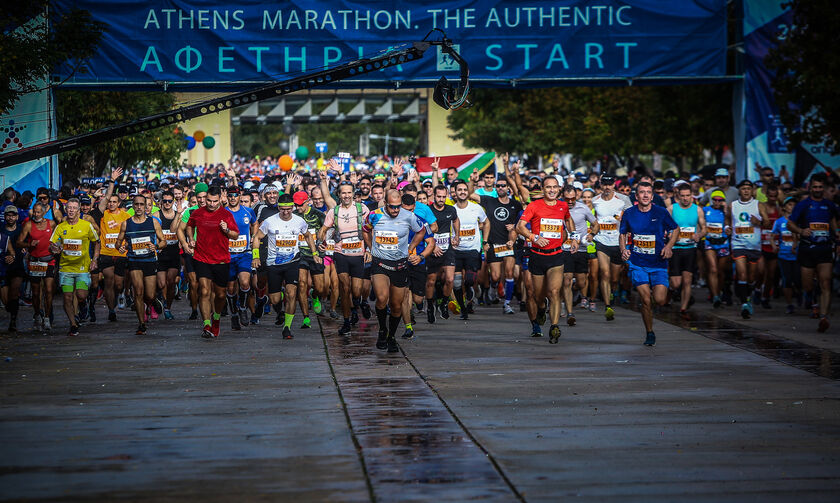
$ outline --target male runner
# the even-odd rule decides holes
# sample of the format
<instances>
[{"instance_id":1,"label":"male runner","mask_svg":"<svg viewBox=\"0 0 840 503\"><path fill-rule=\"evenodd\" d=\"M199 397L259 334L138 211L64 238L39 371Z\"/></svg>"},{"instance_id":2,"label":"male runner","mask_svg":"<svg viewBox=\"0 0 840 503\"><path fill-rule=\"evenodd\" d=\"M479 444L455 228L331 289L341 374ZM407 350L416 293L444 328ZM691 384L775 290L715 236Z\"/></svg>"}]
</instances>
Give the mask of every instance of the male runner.
<instances>
[{"instance_id":1,"label":"male runner","mask_svg":"<svg viewBox=\"0 0 840 503\"><path fill-rule=\"evenodd\" d=\"M402 198L398 190L389 190L386 196L386 206L369 214L365 221L363 230L365 243L370 247L372 256L371 279L376 298L376 313L379 324L379 332L376 347L394 353L399 351L395 336L401 318L403 300L408 282L407 263L418 264L421 259L417 254L411 254L424 237L423 226L415 216L402 208ZM415 232L414 238L409 242L409 232ZM464 200L466 200L466 184L464 184ZM388 307L390 307L390 319L388 319Z\"/></svg>"},{"instance_id":2,"label":"male runner","mask_svg":"<svg viewBox=\"0 0 840 503\"><path fill-rule=\"evenodd\" d=\"M741 315L744 319L749 319L753 313L753 307L750 298L753 291L753 286L760 268L762 258L761 251L761 218L758 201L753 197L754 186L752 182L745 179L738 184L739 199L731 203L731 216L734 229L731 237L732 259L735 263L736 275L736 293L742 302Z\"/></svg>"},{"instance_id":3,"label":"male runner","mask_svg":"<svg viewBox=\"0 0 840 503\"><path fill-rule=\"evenodd\" d=\"M268 245L263 243L258 250L258 256L261 258L259 267L255 269L257 273L256 276L255 293L256 301L254 311L251 317L250 323L254 325L258 324L262 315L267 312L269 299L266 294L267 282L267 271L265 262L267 255ZM256 204L253 209L256 217L258 227L267 219L274 215L278 214L279 210L277 204L279 193L279 188L273 184L268 184L261 189L262 201Z\"/></svg>"},{"instance_id":4,"label":"male runner","mask_svg":"<svg viewBox=\"0 0 840 503\"><path fill-rule=\"evenodd\" d=\"M10 318L8 331L12 333L17 331L16 325L19 308L19 299L22 281L27 276L24 264L24 257L23 248L18 245L19 240L22 230L22 226L18 224L18 209L14 204L6 206L3 212L5 225L2 226L2 234L6 238L11 254L6 256L5 271L4 276L0 278L3 283L2 292L2 299Z\"/></svg>"},{"instance_id":5,"label":"male runner","mask_svg":"<svg viewBox=\"0 0 840 503\"><path fill-rule=\"evenodd\" d=\"M677 205L671 205L669 210L673 219L679 227L678 238L673 248L673 254L669 262L670 289L680 292L680 314L683 318L688 319L688 308L691 304L691 285L696 268L697 244L705 235L706 231L705 215L699 206L695 204L690 184L684 183L677 188Z\"/></svg>"},{"instance_id":6,"label":"male runner","mask_svg":"<svg viewBox=\"0 0 840 503\"><path fill-rule=\"evenodd\" d=\"M469 200L468 184L462 180L457 180L453 185L455 192L456 200L454 205L459 219L459 240L457 244L453 244L455 255L455 276L453 281L455 297L461 311L460 319L465 320L469 319L466 302L472 300L474 294L473 289L478 271L482 266L481 256L482 248L488 245L486 240L490 232L490 223L483 208L479 205ZM481 242L484 235L485 242Z\"/></svg>"},{"instance_id":7,"label":"male runner","mask_svg":"<svg viewBox=\"0 0 840 503\"><path fill-rule=\"evenodd\" d=\"M186 238L185 232L187 223L192 212L205 206L208 188L208 185L204 183L197 183L195 187L196 204L185 209L181 214L181 219L176 224L175 231L181 247L184 252L182 256L184 263L184 275L186 276L189 287L189 297L192 310L188 319L193 320L198 319L198 306L200 290L199 284L194 266L194 259L192 255L186 252L185 242ZM190 236L193 241L196 236Z\"/></svg>"},{"instance_id":8,"label":"male runner","mask_svg":"<svg viewBox=\"0 0 840 503\"><path fill-rule=\"evenodd\" d=\"M171 312L171 308L181 266L180 261L180 248L176 232L172 230L178 219L178 214L174 208L175 200L174 191L168 190L161 194L161 209L157 214L161 222L161 227L165 242L164 248L158 253L157 268L157 277L158 291L163 293L164 303L164 318L170 320L174 318Z\"/></svg>"},{"instance_id":9,"label":"male runner","mask_svg":"<svg viewBox=\"0 0 840 503\"><path fill-rule=\"evenodd\" d=\"M410 259L408 266L408 285L406 294L404 298L402 315L406 329L402 337L406 339L414 338L413 317L411 309L412 302L421 305L424 298L427 276L426 260L434 250L434 235L429 226L429 222L422 218L415 210L417 206L414 195L406 192L402 197L402 209L415 214L422 225L424 237L410 255L420 256L420 261L416 263ZM434 311L435 307L433 303L428 303L428 310ZM409 232L409 241L413 240L415 232Z\"/></svg>"},{"instance_id":10,"label":"male runner","mask_svg":"<svg viewBox=\"0 0 840 503\"><path fill-rule=\"evenodd\" d=\"M192 256L195 272L200 288L200 297L199 304L204 326L202 336L206 338L219 337L221 312L224 307L226 290L230 273L230 263L229 240L239 238L239 229L233 216L221 203L221 189L217 184L207 189L205 206L192 211L187 222L182 245L186 253ZM211 306L211 289L215 297ZM191 241L195 235L195 242Z\"/></svg>"},{"instance_id":11,"label":"male runner","mask_svg":"<svg viewBox=\"0 0 840 503\"><path fill-rule=\"evenodd\" d=\"M74 296L79 305L83 305L86 299L90 282L90 266L91 260L98 260L100 251L99 237L93 225L87 221L80 218L80 207L79 200L75 198L70 198L65 205L66 218L63 222L57 225L50 239L50 251L55 254L61 254L59 270L59 283L62 289L64 310L70 323L69 336L76 336L79 332L74 304ZM93 255L90 255L90 242L94 242Z\"/></svg>"},{"instance_id":12,"label":"male runner","mask_svg":"<svg viewBox=\"0 0 840 503\"><path fill-rule=\"evenodd\" d=\"M653 186L647 182L640 182L637 187L636 198L638 204L624 211L621 220L619 244L623 260L628 262L632 282L640 296L642 317L647 334L643 345L650 346L655 345L656 339L653 329L653 320L651 294L659 306L664 305L667 300L668 282L668 260L671 256L673 247L679 237L679 232L673 232L678 226L665 207L653 205ZM626 247L632 242L632 250ZM670 238L665 237L670 232Z\"/></svg>"},{"instance_id":13,"label":"male runner","mask_svg":"<svg viewBox=\"0 0 840 503\"><path fill-rule=\"evenodd\" d=\"M303 317L301 329L307 329L311 327L311 321L309 317L309 302L310 286L313 290L312 309L317 314L321 314L322 310L321 299L326 297L323 260L319 263L314 262L314 257L320 255L319 250L309 247L305 238L302 233L299 237L300 245L300 256L299 265L301 269L297 294ZM297 191L293 196L296 212L307 224L308 228L307 232L316 240L318 231L323 227L326 218L324 213L312 207L311 201L306 191Z\"/></svg>"},{"instance_id":14,"label":"male runner","mask_svg":"<svg viewBox=\"0 0 840 503\"><path fill-rule=\"evenodd\" d=\"M599 230L597 219L587 205L578 200L578 190L572 185L566 185L563 190L563 198L569 208L569 212L574 223L574 231L569 231L568 239L563 242L564 273L563 296L568 313L567 318L567 324L573 327L576 323L576 319L573 313L573 297L572 286L573 280L584 299L587 293L589 267L589 254L587 250L587 245L592 243L592 238ZM572 245L575 240L578 244L577 252L572 252Z\"/></svg>"},{"instance_id":15,"label":"male runner","mask_svg":"<svg viewBox=\"0 0 840 503\"><path fill-rule=\"evenodd\" d=\"M98 209L103 214L99 226L102 237L101 244L101 253L99 259L99 268L104 278L104 296L109 313L108 317L110 322L115 322L117 318L115 309L118 305L122 310L126 305L123 292L125 286L124 282L127 264L126 251L117 246L117 239L122 222L131 217L122 206L120 198L114 194L115 181L123 171L118 167L111 175L111 179L108 183L108 189L98 205Z\"/></svg>"},{"instance_id":16,"label":"male runner","mask_svg":"<svg viewBox=\"0 0 840 503\"><path fill-rule=\"evenodd\" d=\"M166 242L160 223L155 219L146 215L147 199L143 196L137 195L132 198L132 207L135 211L133 217L122 222L117 240L118 245L126 247L127 251L128 269L134 295L134 303L139 325L136 331L136 335L145 335L147 330L146 323L146 305L152 308L159 314L163 311L163 307L156 295L157 256L156 252L166 246Z\"/></svg>"},{"instance_id":17,"label":"male runner","mask_svg":"<svg viewBox=\"0 0 840 503\"><path fill-rule=\"evenodd\" d=\"M613 290L618 284L623 264L621 250L618 245L619 227L623 211L632 205L626 197L615 192L615 180L613 176L605 174L601 176L602 193L594 198L592 202L599 225L599 231L594 238L599 265L601 292L605 302L605 316L608 321L613 320L615 314L611 305L613 298Z\"/></svg>"},{"instance_id":18,"label":"male runner","mask_svg":"<svg viewBox=\"0 0 840 503\"><path fill-rule=\"evenodd\" d=\"M257 226L256 214L249 208L241 205L241 189L236 185L227 186L228 210L233 216L240 233L236 238L229 240L229 250L231 258L226 298L231 321L231 330L241 330L242 326L247 326L250 318L247 303L250 289L252 264L251 236L256 232Z\"/></svg>"},{"instance_id":19,"label":"male runner","mask_svg":"<svg viewBox=\"0 0 840 503\"><path fill-rule=\"evenodd\" d=\"M265 259L269 298L277 311L285 313L282 333L283 339L293 339L290 329L294 316L297 299L297 287L300 275L300 243L299 236L303 235L306 242L310 249L315 249L315 241L309 232L307 223L299 216L293 213L294 205L293 198L288 194L282 194L277 201L278 213L268 218L261 223L253 239L256 246L253 252L253 267L259 266L260 243L264 237L267 242L267 255ZM320 256L314 256L314 262L321 263ZM285 292L285 306L282 306L283 292Z\"/></svg>"},{"instance_id":20,"label":"male runner","mask_svg":"<svg viewBox=\"0 0 840 503\"><path fill-rule=\"evenodd\" d=\"M568 232L575 232L575 224L569 212L567 203L559 200L560 186L556 177L546 177L542 182L543 197L528 204L517 223L516 231L532 244L528 268L532 277L535 299L550 298L550 320L549 343L556 344L561 334L559 324L561 301L560 294L564 280L564 260L562 244L568 239ZM533 336L541 335L539 320L532 320ZM578 246L577 241L572 241L569 253L576 253Z\"/></svg>"},{"instance_id":21,"label":"male runner","mask_svg":"<svg viewBox=\"0 0 840 503\"><path fill-rule=\"evenodd\" d=\"M430 258L426 261L428 274L426 286L427 310L427 318L430 324L435 322L435 307L438 308L440 316L444 319L449 319L448 302L452 295L455 266L454 247L459 244L460 223L456 209L452 206L446 204L448 189L443 185L436 185L434 189L434 199L431 208L435 215L438 225L438 230L434 235L436 245ZM441 290L439 295L435 295L437 282L441 282ZM433 164L434 170L438 167Z\"/></svg>"},{"instance_id":22,"label":"male runner","mask_svg":"<svg viewBox=\"0 0 840 503\"><path fill-rule=\"evenodd\" d=\"M828 315L831 298L832 267L834 263L836 248L840 242L838 238L838 206L823 197L827 178L823 173L812 176L809 185L809 196L798 203L788 219L787 227L801 238L796 260L800 263L803 290L809 299L813 301L813 286L815 275L820 287L820 297L816 311L819 318L818 332L826 332L829 327Z\"/></svg>"}]
</instances>

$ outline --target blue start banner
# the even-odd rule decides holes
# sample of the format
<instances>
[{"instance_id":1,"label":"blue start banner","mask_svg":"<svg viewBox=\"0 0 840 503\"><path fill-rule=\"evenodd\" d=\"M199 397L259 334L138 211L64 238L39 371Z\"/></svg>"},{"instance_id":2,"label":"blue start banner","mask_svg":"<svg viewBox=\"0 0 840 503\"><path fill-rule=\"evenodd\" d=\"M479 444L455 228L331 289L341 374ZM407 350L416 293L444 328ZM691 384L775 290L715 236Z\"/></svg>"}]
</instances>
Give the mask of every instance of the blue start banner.
<instances>
[{"instance_id":1,"label":"blue start banner","mask_svg":"<svg viewBox=\"0 0 840 503\"><path fill-rule=\"evenodd\" d=\"M52 0L50 6L56 14L74 7L85 9L108 26L97 56L74 73L72 64L59 69L56 76L67 84L198 84L210 89L216 84L267 82L372 55L423 39L432 28L443 30L470 65L472 79L489 84L544 85L563 79L605 79L651 77L712 77L725 75L726 31L726 0L562 0L548 1L456 0L427 2L324 0L263 2L254 0L208 1L166 0L139 2L132 0ZM349 88L368 85L431 84L442 74L458 71L458 65L435 47L422 61L391 68L341 83Z\"/></svg>"}]
</instances>

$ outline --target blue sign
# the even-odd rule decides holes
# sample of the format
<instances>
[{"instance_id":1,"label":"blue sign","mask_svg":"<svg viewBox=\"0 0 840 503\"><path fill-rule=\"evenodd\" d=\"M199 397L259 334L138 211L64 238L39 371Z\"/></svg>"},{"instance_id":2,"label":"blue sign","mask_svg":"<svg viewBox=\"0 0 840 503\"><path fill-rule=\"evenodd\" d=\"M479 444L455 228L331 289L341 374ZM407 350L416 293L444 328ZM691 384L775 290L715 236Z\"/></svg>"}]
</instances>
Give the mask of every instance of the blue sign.
<instances>
[{"instance_id":1,"label":"blue sign","mask_svg":"<svg viewBox=\"0 0 840 503\"><path fill-rule=\"evenodd\" d=\"M81 182L83 183L92 184L90 185L104 183L107 179L104 177L86 177L81 179Z\"/></svg>"},{"instance_id":2,"label":"blue sign","mask_svg":"<svg viewBox=\"0 0 840 503\"><path fill-rule=\"evenodd\" d=\"M350 173L351 158L351 154L344 152L339 152L336 158L338 162L342 167L344 173Z\"/></svg>"},{"instance_id":3,"label":"blue sign","mask_svg":"<svg viewBox=\"0 0 840 503\"><path fill-rule=\"evenodd\" d=\"M74 63L58 68L56 77L70 85L95 82L113 85L136 83L153 85L201 83L203 89L211 89L214 83L269 82L374 55L423 39L433 27L443 30L468 62L473 80L500 85L545 85L561 79L719 76L725 74L726 34L726 0L682 0L675 2L652 0L461 0L410 2L399 0L327 0L260 2L210 0L198 3L185 0L52 0L51 13L58 15L72 8L85 9L108 27L96 54L77 72ZM430 86L442 74L457 78L458 65L434 46L422 61L403 64L342 82L343 87L406 84Z\"/></svg>"},{"instance_id":4,"label":"blue sign","mask_svg":"<svg viewBox=\"0 0 840 503\"><path fill-rule=\"evenodd\" d=\"M316 142L315 145L317 154L318 153L326 153L328 148L328 143L326 142Z\"/></svg>"}]
</instances>

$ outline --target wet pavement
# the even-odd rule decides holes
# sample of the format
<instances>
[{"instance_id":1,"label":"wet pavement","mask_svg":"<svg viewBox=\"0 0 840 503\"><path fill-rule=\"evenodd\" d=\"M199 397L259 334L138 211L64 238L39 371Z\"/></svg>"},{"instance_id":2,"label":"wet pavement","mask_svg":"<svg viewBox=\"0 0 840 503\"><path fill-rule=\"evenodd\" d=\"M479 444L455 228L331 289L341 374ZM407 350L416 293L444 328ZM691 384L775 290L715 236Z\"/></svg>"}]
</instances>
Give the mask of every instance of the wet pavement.
<instances>
[{"instance_id":1,"label":"wet pavement","mask_svg":"<svg viewBox=\"0 0 840 503\"><path fill-rule=\"evenodd\" d=\"M416 339L400 342L402 353L388 355L373 348L376 326L365 321L348 339L338 336L336 323L323 319L309 331L296 329L294 341L282 341L271 317L236 334L224 328L220 340L201 340L196 322L184 321L184 309L175 310L178 320L153 322L146 338L133 335L137 320L121 311L121 322L86 325L78 338L30 333L29 308L22 309L22 333L14 338L0 332L0 500L59 501L278 501L557 501L568 497L597 501L835 501L840 487L840 392L831 348L825 364L810 360L793 343L819 348L758 326L739 324L698 310L698 318L685 329L656 319L657 346L642 347L644 333L638 313L618 309L615 322L606 322L600 313L578 313L578 326L564 329L559 345L531 338L524 314L506 316L495 306L479 308L470 321L418 322ZM775 350L766 338L784 340Z\"/></svg>"}]
</instances>

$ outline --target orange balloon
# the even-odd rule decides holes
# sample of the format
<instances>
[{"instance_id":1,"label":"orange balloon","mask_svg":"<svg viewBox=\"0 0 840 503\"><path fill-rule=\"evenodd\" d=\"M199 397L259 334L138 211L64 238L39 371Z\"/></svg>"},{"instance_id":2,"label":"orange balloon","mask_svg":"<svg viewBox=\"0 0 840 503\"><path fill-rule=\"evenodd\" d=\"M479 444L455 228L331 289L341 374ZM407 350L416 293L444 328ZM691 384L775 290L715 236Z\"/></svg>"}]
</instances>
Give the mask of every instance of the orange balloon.
<instances>
[{"instance_id":1,"label":"orange balloon","mask_svg":"<svg viewBox=\"0 0 840 503\"><path fill-rule=\"evenodd\" d=\"M198 130L194 132L193 137L196 141L197 142L201 142L205 137L206 136L204 132L200 130Z\"/></svg>"},{"instance_id":2,"label":"orange balloon","mask_svg":"<svg viewBox=\"0 0 840 503\"><path fill-rule=\"evenodd\" d=\"M289 171L293 167L294 163L293 159L288 155L283 155L279 158L278 165L282 171Z\"/></svg>"}]
</instances>

